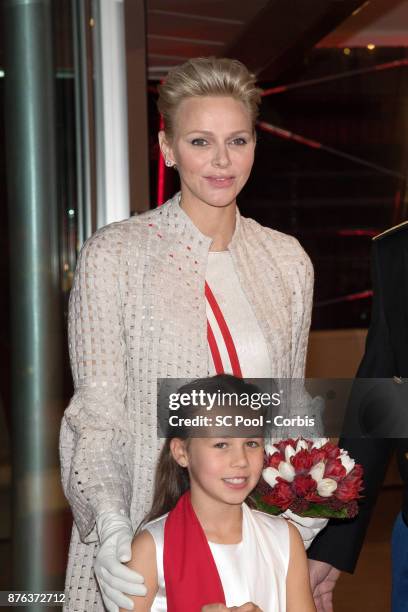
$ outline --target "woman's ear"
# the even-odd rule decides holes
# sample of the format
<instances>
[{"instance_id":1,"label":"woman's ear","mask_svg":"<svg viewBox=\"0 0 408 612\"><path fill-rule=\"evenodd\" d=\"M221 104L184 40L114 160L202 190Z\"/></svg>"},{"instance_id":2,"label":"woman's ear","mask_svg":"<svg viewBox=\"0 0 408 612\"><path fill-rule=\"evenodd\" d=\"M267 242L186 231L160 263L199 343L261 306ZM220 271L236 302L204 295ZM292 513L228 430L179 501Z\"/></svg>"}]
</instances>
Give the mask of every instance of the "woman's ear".
<instances>
[{"instance_id":1,"label":"woman's ear","mask_svg":"<svg viewBox=\"0 0 408 612\"><path fill-rule=\"evenodd\" d=\"M170 442L170 451L174 460L182 467L187 467L188 463L188 457L186 445L186 441L179 438L173 438Z\"/></svg>"},{"instance_id":2,"label":"woman's ear","mask_svg":"<svg viewBox=\"0 0 408 612\"><path fill-rule=\"evenodd\" d=\"M168 141L164 130L159 130L158 137L160 149L165 161L166 166L170 167L175 165L174 157L172 151L171 147Z\"/></svg>"}]
</instances>

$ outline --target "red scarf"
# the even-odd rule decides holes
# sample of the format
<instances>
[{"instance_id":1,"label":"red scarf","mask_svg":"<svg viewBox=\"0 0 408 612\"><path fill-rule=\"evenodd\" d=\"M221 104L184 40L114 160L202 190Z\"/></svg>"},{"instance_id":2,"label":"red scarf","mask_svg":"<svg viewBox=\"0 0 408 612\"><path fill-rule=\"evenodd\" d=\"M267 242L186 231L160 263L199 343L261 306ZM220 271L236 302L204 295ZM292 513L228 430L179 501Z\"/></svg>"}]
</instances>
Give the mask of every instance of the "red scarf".
<instances>
[{"instance_id":1,"label":"red scarf","mask_svg":"<svg viewBox=\"0 0 408 612\"><path fill-rule=\"evenodd\" d=\"M190 493L188 490L179 500L176 506L169 514L166 520L164 530L164 546L163 559L167 606L168 612L201 612L202 606L213 603L226 603L221 580L206 537L192 506Z\"/></svg>"}]
</instances>

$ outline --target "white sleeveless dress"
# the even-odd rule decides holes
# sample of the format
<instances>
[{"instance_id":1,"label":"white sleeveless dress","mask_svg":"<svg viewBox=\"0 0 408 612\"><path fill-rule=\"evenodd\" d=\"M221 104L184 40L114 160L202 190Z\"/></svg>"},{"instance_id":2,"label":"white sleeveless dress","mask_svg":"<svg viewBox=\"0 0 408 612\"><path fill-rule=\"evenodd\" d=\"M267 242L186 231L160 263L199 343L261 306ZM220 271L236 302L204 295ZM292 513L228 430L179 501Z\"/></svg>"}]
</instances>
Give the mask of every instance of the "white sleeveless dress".
<instances>
[{"instance_id":1,"label":"white sleeveless dress","mask_svg":"<svg viewBox=\"0 0 408 612\"><path fill-rule=\"evenodd\" d=\"M242 540L239 544L227 545L208 542L223 586L227 607L238 606L250 601L258 605L263 612L286 612L286 579L290 553L289 530L286 520L279 517L274 517L261 512L251 510L247 505L243 504L243 517ZM155 541L158 584L158 591L151 607L151 612L167 612L167 607L163 563L164 527L167 514L145 525L144 529L149 531Z\"/></svg>"}]
</instances>

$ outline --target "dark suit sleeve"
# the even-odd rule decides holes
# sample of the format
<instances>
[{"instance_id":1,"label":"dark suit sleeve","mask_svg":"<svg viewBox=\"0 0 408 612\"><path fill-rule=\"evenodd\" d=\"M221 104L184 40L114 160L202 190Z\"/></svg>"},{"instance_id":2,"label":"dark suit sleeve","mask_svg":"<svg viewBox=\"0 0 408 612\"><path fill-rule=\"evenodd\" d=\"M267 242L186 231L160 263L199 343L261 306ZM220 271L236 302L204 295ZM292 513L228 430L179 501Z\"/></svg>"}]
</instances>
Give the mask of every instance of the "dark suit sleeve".
<instances>
[{"instance_id":1,"label":"dark suit sleeve","mask_svg":"<svg viewBox=\"0 0 408 612\"><path fill-rule=\"evenodd\" d=\"M359 514L355 519L339 521L330 521L328 527L317 536L308 552L309 558L324 561L343 571L353 572L356 565L376 499L385 475L394 444L392 439L377 439L340 437L339 446L347 450L352 458L364 467L364 496L359 505ZM374 294L371 323L367 338L365 353L356 377L365 378L377 377L382 378L392 377L395 373L394 357L390 341L389 332L384 313L378 246L374 241L372 256L372 273Z\"/></svg>"}]
</instances>

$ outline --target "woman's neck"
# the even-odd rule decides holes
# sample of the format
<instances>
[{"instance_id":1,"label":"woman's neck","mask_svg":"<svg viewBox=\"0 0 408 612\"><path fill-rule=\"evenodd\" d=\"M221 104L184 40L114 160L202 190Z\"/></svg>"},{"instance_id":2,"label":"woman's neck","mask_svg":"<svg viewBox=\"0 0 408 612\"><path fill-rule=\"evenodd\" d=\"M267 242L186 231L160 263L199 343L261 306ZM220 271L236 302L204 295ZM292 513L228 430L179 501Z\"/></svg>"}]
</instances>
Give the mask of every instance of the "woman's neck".
<instances>
[{"instance_id":1,"label":"woman's neck","mask_svg":"<svg viewBox=\"0 0 408 612\"><path fill-rule=\"evenodd\" d=\"M240 504L228 504L214 500L192 490L191 493L191 502L198 519L209 541L222 544L234 544L239 543L242 539L242 508Z\"/></svg>"},{"instance_id":2,"label":"woman's neck","mask_svg":"<svg viewBox=\"0 0 408 612\"><path fill-rule=\"evenodd\" d=\"M235 229L236 217L236 205L235 200L226 206L219 207L207 204L201 201L189 194L187 196L182 193L180 205L202 234L212 238L212 243L209 251L220 251L227 250Z\"/></svg>"}]
</instances>

